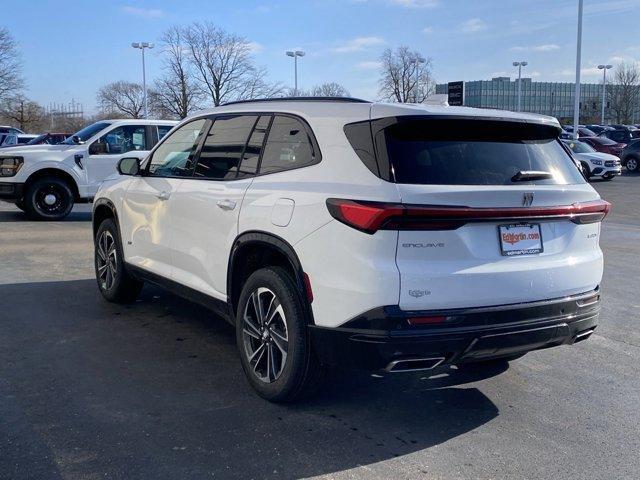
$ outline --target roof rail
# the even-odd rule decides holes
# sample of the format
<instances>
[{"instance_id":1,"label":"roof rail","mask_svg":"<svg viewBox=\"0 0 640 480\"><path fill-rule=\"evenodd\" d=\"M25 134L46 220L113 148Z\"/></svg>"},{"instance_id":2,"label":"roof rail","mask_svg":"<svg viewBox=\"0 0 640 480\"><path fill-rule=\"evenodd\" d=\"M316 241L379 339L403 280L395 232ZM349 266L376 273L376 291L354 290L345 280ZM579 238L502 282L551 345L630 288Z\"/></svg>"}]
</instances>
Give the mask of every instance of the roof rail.
<instances>
[{"instance_id":1,"label":"roof rail","mask_svg":"<svg viewBox=\"0 0 640 480\"><path fill-rule=\"evenodd\" d=\"M221 105L222 106L247 103L267 102L288 101L307 101L330 102L360 103L372 103L369 101L357 98L347 97L327 97L307 96L302 97L288 97L276 98L272 97L268 98L258 99L241 100L228 102Z\"/></svg>"}]
</instances>

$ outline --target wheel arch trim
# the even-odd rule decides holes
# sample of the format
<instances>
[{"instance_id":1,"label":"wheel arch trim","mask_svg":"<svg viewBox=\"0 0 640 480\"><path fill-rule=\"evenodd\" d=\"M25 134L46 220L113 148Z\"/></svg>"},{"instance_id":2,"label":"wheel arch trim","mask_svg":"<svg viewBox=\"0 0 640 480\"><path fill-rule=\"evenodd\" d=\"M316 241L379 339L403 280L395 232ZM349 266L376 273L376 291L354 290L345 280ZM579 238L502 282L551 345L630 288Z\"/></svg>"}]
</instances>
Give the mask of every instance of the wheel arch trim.
<instances>
[{"instance_id":1,"label":"wheel arch trim","mask_svg":"<svg viewBox=\"0 0 640 480\"><path fill-rule=\"evenodd\" d=\"M95 200L92 211L92 229L94 239L100 225L96 223L96 211L99 209L106 208L110 210L113 216L115 222L118 229L118 234L122 242L122 235L121 237L120 227L117 210L113 202L106 198L100 198Z\"/></svg>"},{"instance_id":2,"label":"wheel arch trim","mask_svg":"<svg viewBox=\"0 0 640 480\"><path fill-rule=\"evenodd\" d=\"M227 272L227 301L231 317L235 319L234 302L234 297L239 297L239 292L233 291L233 268L238 256L239 251L246 246L254 244L262 244L275 249L287 259L295 275L294 280L298 289L305 299L304 303L308 321L311 325L315 324L311 304L307 299L306 292L305 277L305 273L299 258L294 249L287 241L274 234L262 231L247 231L237 236L234 242L229 257Z\"/></svg>"}]
</instances>

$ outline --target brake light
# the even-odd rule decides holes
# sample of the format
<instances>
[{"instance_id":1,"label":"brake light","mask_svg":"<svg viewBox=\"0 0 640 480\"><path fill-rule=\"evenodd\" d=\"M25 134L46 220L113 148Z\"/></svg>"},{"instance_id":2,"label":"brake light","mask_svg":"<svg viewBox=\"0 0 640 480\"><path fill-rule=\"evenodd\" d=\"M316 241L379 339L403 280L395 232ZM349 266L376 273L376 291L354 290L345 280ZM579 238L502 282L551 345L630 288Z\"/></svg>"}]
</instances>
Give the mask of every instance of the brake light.
<instances>
[{"instance_id":1,"label":"brake light","mask_svg":"<svg viewBox=\"0 0 640 480\"><path fill-rule=\"evenodd\" d=\"M603 200L577 203L562 206L540 207L471 208L473 207L412 205L342 199L328 199L326 203L330 214L342 223L371 235L379 230L454 230L468 223L526 219L567 219L579 224L595 223L603 220L610 210L611 204Z\"/></svg>"}]
</instances>

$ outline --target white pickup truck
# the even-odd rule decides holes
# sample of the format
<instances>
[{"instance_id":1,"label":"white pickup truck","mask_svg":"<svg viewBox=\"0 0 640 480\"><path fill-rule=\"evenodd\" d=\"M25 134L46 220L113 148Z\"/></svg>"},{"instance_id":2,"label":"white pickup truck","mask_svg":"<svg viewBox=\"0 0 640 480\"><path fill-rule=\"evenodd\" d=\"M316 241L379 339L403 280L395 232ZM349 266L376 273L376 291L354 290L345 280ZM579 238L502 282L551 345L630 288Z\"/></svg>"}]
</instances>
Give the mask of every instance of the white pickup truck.
<instances>
[{"instance_id":1,"label":"white pickup truck","mask_svg":"<svg viewBox=\"0 0 640 480\"><path fill-rule=\"evenodd\" d=\"M156 120L129 119L100 121L86 127L58 145L39 145L12 147L0 149L0 200L14 203L32 218L40 220L60 220L70 213L75 203L85 203L92 200L101 182L106 178L116 173L116 165L123 155L143 159L155 144L172 129L177 122L169 120Z\"/></svg>"}]
</instances>

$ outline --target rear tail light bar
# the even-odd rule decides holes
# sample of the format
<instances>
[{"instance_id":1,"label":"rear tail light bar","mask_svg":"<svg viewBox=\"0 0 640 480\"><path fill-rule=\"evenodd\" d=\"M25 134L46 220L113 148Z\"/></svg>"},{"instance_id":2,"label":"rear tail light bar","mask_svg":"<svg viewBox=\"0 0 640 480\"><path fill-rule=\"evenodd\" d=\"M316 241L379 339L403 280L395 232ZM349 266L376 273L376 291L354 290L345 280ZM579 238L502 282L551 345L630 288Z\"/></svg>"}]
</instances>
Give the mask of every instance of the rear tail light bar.
<instances>
[{"instance_id":1,"label":"rear tail light bar","mask_svg":"<svg viewBox=\"0 0 640 480\"><path fill-rule=\"evenodd\" d=\"M454 230L468 223L501 221L566 219L578 224L588 224L602 221L611 209L611 204L603 200L576 203L562 206L538 207L474 208L470 207L415 205L342 199L328 199L326 203L330 214L339 221L355 229L371 234L381 230Z\"/></svg>"}]
</instances>

